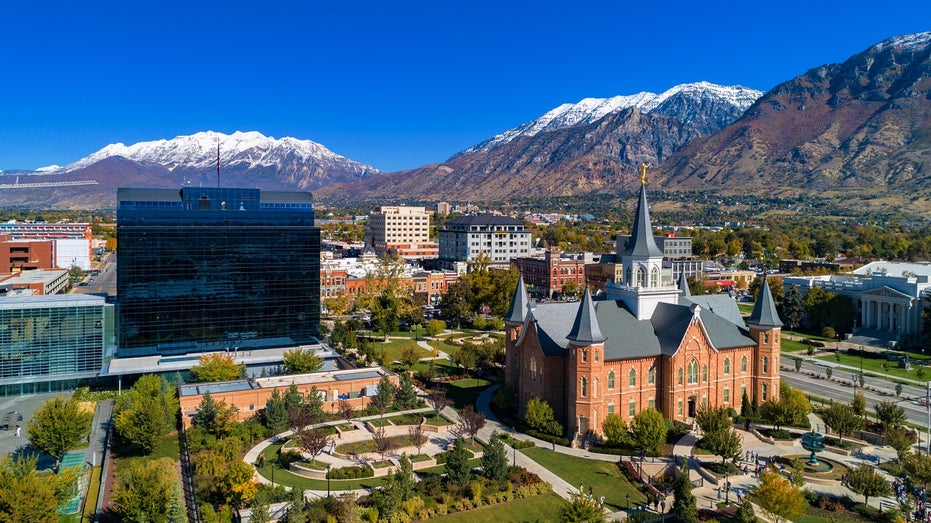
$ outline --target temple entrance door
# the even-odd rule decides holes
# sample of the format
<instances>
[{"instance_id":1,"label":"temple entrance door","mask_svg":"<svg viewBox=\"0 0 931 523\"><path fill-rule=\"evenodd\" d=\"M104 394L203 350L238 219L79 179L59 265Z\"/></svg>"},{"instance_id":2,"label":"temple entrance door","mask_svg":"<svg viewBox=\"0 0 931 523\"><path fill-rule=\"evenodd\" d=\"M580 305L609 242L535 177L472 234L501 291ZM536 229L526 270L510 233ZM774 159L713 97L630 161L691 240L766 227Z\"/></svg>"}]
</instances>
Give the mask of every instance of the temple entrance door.
<instances>
[{"instance_id":1,"label":"temple entrance door","mask_svg":"<svg viewBox=\"0 0 931 523\"><path fill-rule=\"evenodd\" d=\"M579 435L583 435L587 433L589 429L589 419L580 415L579 420Z\"/></svg>"},{"instance_id":2,"label":"temple entrance door","mask_svg":"<svg viewBox=\"0 0 931 523\"><path fill-rule=\"evenodd\" d=\"M692 396L688 398L688 417L693 418L695 417L696 413L697 396Z\"/></svg>"}]
</instances>

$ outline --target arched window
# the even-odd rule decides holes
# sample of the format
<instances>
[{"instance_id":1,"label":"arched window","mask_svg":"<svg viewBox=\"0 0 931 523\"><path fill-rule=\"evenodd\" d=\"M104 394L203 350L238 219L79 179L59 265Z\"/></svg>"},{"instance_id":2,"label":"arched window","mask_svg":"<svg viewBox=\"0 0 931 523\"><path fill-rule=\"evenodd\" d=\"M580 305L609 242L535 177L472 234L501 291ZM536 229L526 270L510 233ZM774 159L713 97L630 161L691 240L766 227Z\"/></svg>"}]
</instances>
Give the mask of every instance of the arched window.
<instances>
[{"instance_id":1,"label":"arched window","mask_svg":"<svg viewBox=\"0 0 931 523\"><path fill-rule=\"evenodd\" d=\"M698 382L698 365L697 360L694 359L689 362L688 367L688 384L694 384Z\"/></svg>"},{"instance_id":2,"label":"arched window","mask_svg":"<svg viewBox=\"0 0 931 523\"><path fill-rule=\"evenodd\" d=\"M648 384L655 384L655 375L656 373L655 368L651 367L648 372Z\"/></svg>"},{"instance_id":3,"label":"arched window","mask_svg":"<svg viewBox=\"0 0 931 523\"><path fill-rule=\"evenodd\" d=\"M762 383L762 399L764 402L767 401L768 397L768 385L764 383L763 385Z\"/></svg>"},{"instance_id":4,"label":"arched window","mask_svg":"<svg viewBox=\"0 0 931 523\"><path fill-rule=\"evenodd\" d=\"M581 397L586 397L587 393L587 378L583 377L580 382L580 393Z\"/></svg>"},{"instance_id":5,"label":"arched window","mask_svg":"<svg viewBox=\"0 0 931 523\"><path fill-rule=\"evenodd\" d=\"M768 374L769 360L767 356L763 356L762 361L762 370L763 374Z\"/></svg>"},{"instance_id":6,"label":"arched window","mask_svg":"<svg viewBox=\"0 0 931 523\"><path fill-rule=\"evenodd\" d=\"M729 358L725 358L723 365L723 374L727 375L730 374L730 363Z\"/></svg>"},{"instance_id":7,"label":"arched window","mask_svg":"<svg viewBox=\"0 0 931 523\"><path fill-rule=\"evenodd\" d=\"M702 382L707 384L708 380L708 366L703 364L702 369Z\"/></svg>"},{"instance_id":8,"label":"arched window","mask_svg":"<svg viewBox=\"0 0 931 523\"><path fill-rule=\"evenodd\" d=\"M629 372L629 386L633 387L636 386L636 370L632 368Z\"/></svg>"},{"instance_id":9,"label":"arched window","mask_svg":"<svg viewBox=\"0 0 931 523\"><path fill-rule=\"evenodd\" d=\"M582 355L581 360L583 362L587 362L588 358L588 351L584 349L580 351Z\"/></svg>"},{"instance_id":10,"label":"arched window","mask_svg":"<svg viewBox=\"0 0 931 523\"><path fill-rule=\"evenodd\" d=\"M628 286L632 284L631 267L627 267L625 271L624 278L624 283Z\"/></svg>"},{"instance_id":11,"label":"arched window","mask_svg":"<svg viewBox=\"0 0 931 523\"><path fill-rule=\"evenodd\" d=\"M725 387L723 390L723 402L726 403L730 403L730 391L729 387Z\"/></svg>"},{"instance_id":12,"label":"arched window","mask_svg":"<svg viewBox=\"0 0 931 523\"><path fill-rule=\"evenodd\" d=\"M682 386L683 382L683 369L679 368L677 372L677 384Z\"/></svg>"},{"instance_id":13,"label":"arched window","mask_svg":"<svg viewBox=\"0 0 931 523\"><path fill-rule=\"evenodd\" d=\"M531 380L535 380L536 379L537 369L537 364L535 359L536 358L532 356L530 362L530 376Z\"/></svg>"},{"instance_id":14,"label":"arched window","mask_svg":"<svg viewBox=\"0 0 931 523\"><path fill-rule=\"evenodd\" d=\"M637 271L636 272L636 286L639 287L643 287L645 284L645 275L644 270L642 267L638 267Z\"/></svg>"},{"instance_id":15,"label":"arched window","mask_svg":"<svg viewBox=\"0 0 931 523\"><path fill-rule=\"evenodd\" d=\"M657 268L653 267L650 272L650 287L656 287L658 286L658 282L659 272Z\"/></svg>"},{"instance_id":16,"label":"arched window","mask_svg":"<svg viewBox=\"0 0 931 523\"><path fill-rule=\"evenodd\" d=\"M612 370L608 375L608 389L614 389L615 387L615 374Z\"/></svg>"},{"instance_id":17,"label":"arched window","mask_svg":"<svg viewBox=\"0 0 931 523\"><path fill-rule=\"evenodd\" d=\"M747 371L747 360L746 356L743 356L741 360L741 373L746 373Z\"/></svg>"},{"instance_id":18,"label":"arched window","mask_svg":"<svg viewBox=\"0 0 931 523\"><path fill-rule=\"evenodd\" d=\"M593 387L593 397L598 397L599 391L599 380L596 376L596 378L594 378Z\"/></svg>"}]
</instances>

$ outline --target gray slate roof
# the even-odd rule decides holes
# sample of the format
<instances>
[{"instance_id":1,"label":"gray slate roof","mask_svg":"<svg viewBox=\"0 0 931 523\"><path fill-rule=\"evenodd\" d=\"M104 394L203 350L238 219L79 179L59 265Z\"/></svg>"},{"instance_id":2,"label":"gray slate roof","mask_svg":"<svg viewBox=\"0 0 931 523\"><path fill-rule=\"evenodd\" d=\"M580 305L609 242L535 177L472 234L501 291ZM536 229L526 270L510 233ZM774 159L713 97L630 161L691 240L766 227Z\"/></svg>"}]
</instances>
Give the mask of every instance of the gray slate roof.
<instances>
[{"instance_id":1,"label":"gray slate roof","mask_svg":"<svg viewBox=\"0 0 931 523\"><path fill-rule=\"evenodd\" d=\"M504 319L506 322L523 323L525 317L527 313L527 306L529 303L529 297L527 293L523 277L521 274L511 301L510 307Z\"/></svg>"},{"instance_id":2,"label":"gray slate roof","mask_svg":"<svg viewBox=\"0 0 931 523\"><path fill-rule=\"evenodd\" d=\"M633 229L628 244L628 251L630 255L640 257L662 257L663 253L656 244L654 239L648 206L646 198L646 192L645 185L641 185L639 200Z\"/></svg>"},{"instance_id":3,"label":"gray slate roof","mask_svg":"<svg viewBox=\"0 0 931 523\"><path fill-rule=\"evenodd\" d=\"M694 308L697 304L682 298L678 304L659 303L650 320L638 320L620 300L592 300L601 334L605 339L604 361L664 355L671 356L677 352L694 315ZM543 353L548 356L565 355L568 342L566 337L571 330L582 303L542 303L532 310L531 318L537 325ZM718 349L753 346L755 342L744 327L742 321L735 323L732 318L698 305L700 319L714 347Z\"/></svg>"},{"instance_id":4,"label":"gray slate roof","mask_svg":"<svg viewBox=\"0 0 931 523\"><path fill-rule=\"evenodd\" d=\"M598 343L606 341L600 330L595 311L591 295L588 288L586 287L582 300L578 308L574 323L567 339L581 343Z\"/></svg>"},{"instance_id":5,"label":"gray slate roof","mask_svg":"<svg viewBox=\"0 0 931 523\"><path fill-rule=\"evenodd\" d=\"M752 325L764 327L781 327L783 325L777 313L770 287L765 277L760 292L751 314L746 323Z\"/></svg>"}]
</instances>

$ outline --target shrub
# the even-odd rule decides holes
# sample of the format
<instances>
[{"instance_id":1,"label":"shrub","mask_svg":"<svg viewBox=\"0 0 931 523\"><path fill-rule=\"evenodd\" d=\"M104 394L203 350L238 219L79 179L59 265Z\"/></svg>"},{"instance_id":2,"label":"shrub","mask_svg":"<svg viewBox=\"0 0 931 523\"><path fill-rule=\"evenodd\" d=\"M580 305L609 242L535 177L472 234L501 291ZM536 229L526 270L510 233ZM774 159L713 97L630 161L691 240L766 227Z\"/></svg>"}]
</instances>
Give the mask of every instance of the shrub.
<instances>
[{"instance_id":1,"label":"shrub","mask_svg":"<svg viewBox=\"0 0 931 523\"><path fill-rule=\"evenodd\" d=\"M369 478L374 476L374 471L371 467L355 466L351 466L349 467L343 467L330 470L327 475L327 478L336 480L347 479L354 479Z\"/></svg>"},{"instance_id":2,"label":"shrub","mask_svg":"<svg viewBox=\"0 0 931 523\"><path fill-rule=\"evenodd\" d=\"M554 442L559 445L564 446L568 446L569 442L567 438L560 436L556 436L538 431L534 429L527 429L526 431L527 435L549 442Z\"/></svg>"},{"instance_id":3,"label":"shrub","mask_svg":"<svg viewBox=\"0 0 931 523\"><path fill-rule=\"evenodd\" d=\"M279 454L279 458L278 460L282 467L288 468L291 463L300 461L304 458L302 456L298 451L292 450L288 450Z\"/></svg>"}]
</instances>

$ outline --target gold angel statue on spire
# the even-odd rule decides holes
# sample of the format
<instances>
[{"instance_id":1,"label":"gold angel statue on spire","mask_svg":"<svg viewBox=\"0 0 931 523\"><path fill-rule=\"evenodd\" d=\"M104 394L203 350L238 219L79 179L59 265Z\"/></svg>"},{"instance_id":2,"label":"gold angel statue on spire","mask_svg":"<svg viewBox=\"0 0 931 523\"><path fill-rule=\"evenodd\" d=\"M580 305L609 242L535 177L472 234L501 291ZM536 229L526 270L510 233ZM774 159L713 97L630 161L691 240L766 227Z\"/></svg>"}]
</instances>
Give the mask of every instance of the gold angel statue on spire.
<instances>
[{"instance_id":1,"label":"gold angel statue on spire","mask_svg":"<svg viewBox=\"0 0 931 523\"><path fill-rule=\"evenodd\" d=\"M644 163L642 163L639 167L641 185L645 185L646 173L648 167L650 167L650 164Z\"/></svg>"}]
</instances>

